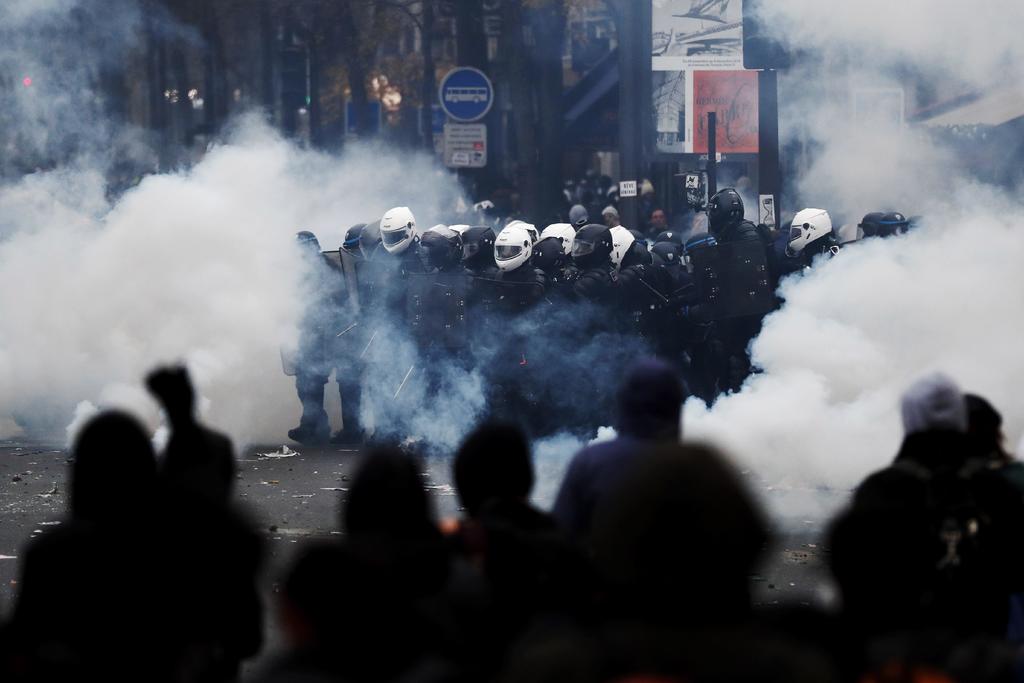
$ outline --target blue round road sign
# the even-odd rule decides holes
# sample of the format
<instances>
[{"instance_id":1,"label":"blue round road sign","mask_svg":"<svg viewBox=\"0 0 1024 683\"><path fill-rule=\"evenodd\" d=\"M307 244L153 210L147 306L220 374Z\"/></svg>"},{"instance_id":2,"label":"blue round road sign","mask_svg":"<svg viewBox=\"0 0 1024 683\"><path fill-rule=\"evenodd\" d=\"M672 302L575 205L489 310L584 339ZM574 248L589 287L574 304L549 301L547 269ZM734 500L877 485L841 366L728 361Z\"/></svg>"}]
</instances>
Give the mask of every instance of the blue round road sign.
<instances>
[{"instance_id":1,"label":"blue round road sign","mask_svg":"<svg viewBox=\"0 0 1024 683\"><path fill-rule=\"evenodd\" d=\"M494 90L492 84L486 75L477 69L469 67L459 67L451 71L442 79L439 90L440 104L449 117L458 122L470 122L479 120L489 112L494 100Z\"/></svg>"}]
</instances>

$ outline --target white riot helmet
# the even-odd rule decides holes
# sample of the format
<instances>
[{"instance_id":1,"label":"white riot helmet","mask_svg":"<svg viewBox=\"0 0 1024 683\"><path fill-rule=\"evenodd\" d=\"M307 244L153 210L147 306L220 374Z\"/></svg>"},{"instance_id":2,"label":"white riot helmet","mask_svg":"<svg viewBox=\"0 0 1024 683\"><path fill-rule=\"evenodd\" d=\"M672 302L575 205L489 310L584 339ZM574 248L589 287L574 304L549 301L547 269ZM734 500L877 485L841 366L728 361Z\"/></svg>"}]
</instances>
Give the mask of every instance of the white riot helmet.
<instances>
[{"instance_id":1,"label":"white riot helmet","mask_svg":"<svg viewBox=\"0 0 1024 683\"><path fill-rule=\"evenodd\" d=\"M567 256L571 255L572 245L576 232L575 228L571 225L567 223L558 223L547 226L541 233L540 239L544 239L550 237L556 237L562 240L563 253Z\"/></svg>"},{"instance_id":2,"label":"white riot helmet","mask_svg":"<svg viewBox=\"0 0 1024 683\"><path fill-rule=\"evenodd\" d=\"M791 225L789 240L786 249L787 256L793 257L799 254L810 244L830 234L833 228L830 216L826 210L813 208L805 208L795 215Z\"/></svg>"},{"instance_id":3,"label":"white riot helmet","mask_svg":"<svg viewBox=\"0 0 1024 683\"><path fill-rule=\"evenodd\" d=\"M611 260L617 271L620 267L623 259L636 239L629 230L621 226L617 226L610 229L612 237L612 251L610 255Z\"/></svg>"},{"instance_id":4,"label":"white riot helmet","mask_svg":"<svg viewBox=\"0 0 1024 683\"><path fill-rule=\"evenodd\" d=\"M512 271L526 263L532 255L533 241L531 234L524 225L514 223L505 227L497 237L495 243L494 251L496 266L503 271Z\"/></svg>"},{"instance_id":5,"label":"white riot helmet","mask_svg":"<svg viewBox=\"0 0 1024 683\"><path fill-rule=\"evenodd\" d=\"M391 254L401 254L414 242L416 235L416 224L414 216L408 207L395 207L385 213L381 220L380 229L382 242L386 251Z\"/></svg>"},{"instance_id":6,"label":"white riot helmet","mask_svg":"<svg viewBox=\"0 0 1024 683\"><path fill-rule=\"evenodd\" d=\"M540 231L533 225L521 220L512 220L505 227L519 226L527 230L530 235L533 244L540 240Z\"/></svg>"}]
</instances>

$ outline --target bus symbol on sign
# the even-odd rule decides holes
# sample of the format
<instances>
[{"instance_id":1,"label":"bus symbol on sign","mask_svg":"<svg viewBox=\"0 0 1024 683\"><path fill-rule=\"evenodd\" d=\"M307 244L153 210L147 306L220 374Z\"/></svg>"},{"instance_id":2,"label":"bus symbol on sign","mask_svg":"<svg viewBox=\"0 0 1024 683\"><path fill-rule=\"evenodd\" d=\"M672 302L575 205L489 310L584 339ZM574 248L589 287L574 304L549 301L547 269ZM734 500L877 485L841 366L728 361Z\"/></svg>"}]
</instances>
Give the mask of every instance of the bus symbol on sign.
<instances>
[{"instance_id":1,"label":"bus symbol on sign","mask_svg":"<svg viewBox=\"0 0 1024 683\"><path fill-rule=\"evenodd\" d=\"M466 67L460 67L448 72L442 80L439 89L439 103L447 115L456 122L467 123L480 120L489 112L494 100L494 88L487 76L477 69Z\"/></svg>"},{"instance_id":2,"label":"bus symbol on sign","mask_svg":"<svg viewBox=\"0 0 1024 683\"><path fill-rule=\"evenodd\" d=\"M465 102L478 103L486 103L490 96L487 88L479 87L450 87L445 92L446 101L453 103Z\"/></svg>"}]
</instances>

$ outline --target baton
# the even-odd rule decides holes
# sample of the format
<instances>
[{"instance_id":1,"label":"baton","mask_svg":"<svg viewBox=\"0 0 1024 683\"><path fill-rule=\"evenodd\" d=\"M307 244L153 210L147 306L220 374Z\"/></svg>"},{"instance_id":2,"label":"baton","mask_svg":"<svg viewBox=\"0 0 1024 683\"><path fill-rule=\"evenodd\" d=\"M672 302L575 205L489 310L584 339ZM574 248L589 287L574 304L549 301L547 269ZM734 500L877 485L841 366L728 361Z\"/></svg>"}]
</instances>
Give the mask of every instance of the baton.
<instances>
[{"instance_id":1,"label":"baton","mask_svg":"<svg viewBox=\"0 0 1024 683\"><path fill-rule=\"evenodd\" d=\"M341 332L336 335L336 338L339 338L354 328L358 326L358 323L353 323L348 327Z\"/></svg>"},{"instance_id":2,"label":"baton","mask_svg":"<svg viewBox=\"0 0 1024 683\"><path fill-rule=\"evenodd\" d=\"M401 391L406 384L414 369L414 365L409 368L402 382L396 391L393 400L397 399Z\"/></svg>"},{"instance_id":3,"label":"baton","mask_svg":"<svg viewBox=\"0 0 1024 683\"><path fill-rule=\"evenodd\" d=\"M363 351L358 358L362 359L365 355L370 347L376 336L377 332L376 329L371 336L371 337Z\"/></svg>"},{"instance_id":4,"label":"baton","mask_svg":"<svg viewBox=\"0 0 1024 683\"><path fill-rule=\"evenodd\" d=\"M670 300L650 285L642 278L638 278L638 281L646 287L666 304L670 303Z\"/></svg>"}]
</instances>

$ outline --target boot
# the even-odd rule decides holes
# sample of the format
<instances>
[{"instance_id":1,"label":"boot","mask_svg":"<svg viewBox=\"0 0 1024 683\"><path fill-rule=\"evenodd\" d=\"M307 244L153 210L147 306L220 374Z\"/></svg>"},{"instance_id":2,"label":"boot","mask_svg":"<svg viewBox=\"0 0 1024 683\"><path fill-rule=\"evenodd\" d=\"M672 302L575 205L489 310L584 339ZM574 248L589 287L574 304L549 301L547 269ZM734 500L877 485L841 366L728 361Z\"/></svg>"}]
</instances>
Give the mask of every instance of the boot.
<instances>
[{"instance_id":1,"label":"boot","mask_svg":"<svg viewBox=\"0 0 1024 683\"><path fill-rule=\"evenodd\" d=\"M356 382L349 382L339 381L339 391L341 402L343 428L337 431L331 439L331 444L344 445L353 445L362 443L364 439L364 432L359 421L361 392L361 386Z\"/></svg>"},{"instance_id":2,"label":"boot","mask_svg":"<svg viewBox=\"0 0 1024 683\"><path fill-rule=\"evenodd\" d=\"M303 410L299 425L288 432L288 437L294 441L306 445L312 445L326 443L330 432L327 414L323 407L324 397L324 382L319 378L304 378L297 378L296 384L298 394Z\"/></svg>"}]
</instances>

